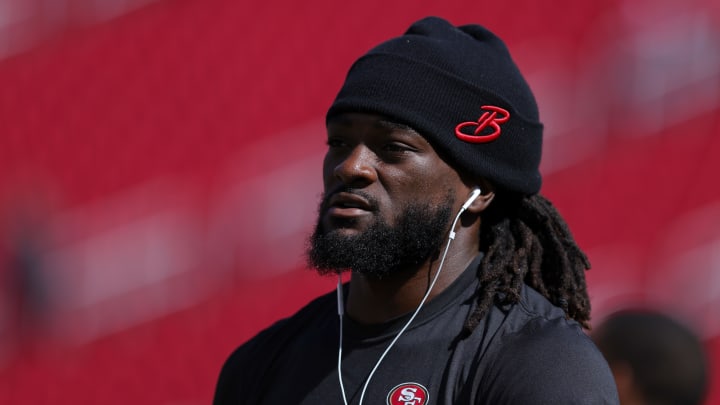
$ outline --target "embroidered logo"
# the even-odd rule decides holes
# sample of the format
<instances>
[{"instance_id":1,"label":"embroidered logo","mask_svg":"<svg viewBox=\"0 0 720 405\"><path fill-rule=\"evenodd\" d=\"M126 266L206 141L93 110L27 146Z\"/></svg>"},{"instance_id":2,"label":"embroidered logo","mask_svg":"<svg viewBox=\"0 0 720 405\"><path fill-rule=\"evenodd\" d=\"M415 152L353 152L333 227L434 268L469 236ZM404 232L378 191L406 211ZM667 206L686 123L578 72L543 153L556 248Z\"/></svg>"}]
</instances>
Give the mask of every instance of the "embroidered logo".
<instances>
[{"instance_id":1,"label":"embroidered logo","mask_svg":"<svg viewBox=\"0 0 720 405\"><path fill-rule=\"evenodd\" d=\"M429 400L428 390L421 384L408 382L400 384L393 388L389 393L387 397L387 405L426 405Z\"/></svg>"},{"instance_id":2,"label":"embroidered logo","mask_svg":"<svg viewBox=\"0 0 720 405\"><path fill-rule=\"evenodd\" d=\"M472 143L483 143L490 142L496 139L500 136L501 132L500 124L507 122L510 116L508 111L500 107L486 105L481 107L483 114L479 117L477 121L467 122L463 122L457 125L455 129L455 133L458 138L464 141Z\"/></svg>"}]
</instances>

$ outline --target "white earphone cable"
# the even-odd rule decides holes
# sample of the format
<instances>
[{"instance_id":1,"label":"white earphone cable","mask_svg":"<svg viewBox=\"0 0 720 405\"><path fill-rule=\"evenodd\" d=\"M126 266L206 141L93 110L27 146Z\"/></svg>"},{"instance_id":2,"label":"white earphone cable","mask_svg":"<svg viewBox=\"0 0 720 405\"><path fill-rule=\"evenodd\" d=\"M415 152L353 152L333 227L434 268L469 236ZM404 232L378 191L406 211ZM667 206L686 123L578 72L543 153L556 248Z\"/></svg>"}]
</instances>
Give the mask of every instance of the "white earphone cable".
<instances>
[{"instance_id":1,"label":"white earphone cable","mask_svg":"<svg viewBox=\"0 0 720 405\"><path fill-rule=\"evenodd\" d=\"M338 273L338 277L337 292L339 323L340 327L339 336L339 343L338 358L337 367L339 383L343 399L344 405L348 405L346 395L342 378L342 373L341 369L342 361L343 333L343 325L344 303L342 288L342 277L340 273Z\"/></svg>"},{"instance_id":2,"label":"white earphone cable","mask_svg":"<svg viewBox=\"0 0 720 405\"><path fill-rule=\"evenodd\" d=\"M418 314L428 298L437 280L442 269L451 243L455 239L455 234L454 230L461 215L480 192L479 191L464 204L456 216L451 226L447 244L443 254L437 271L424 296L416 309L410 318L384 351L369 374L363 387L358 405L362 405L366 391L372 378L382 361L400 337L407 329ZM338 285L337 289L338 301L338 311L340 318L340 325L338 359L338 375L344 404L348 405L348 403L342 379L342 353L343 331L343 323L344 301L342 298L342 288L340 275L338 275Z\"/></svg>"}]
</instances>

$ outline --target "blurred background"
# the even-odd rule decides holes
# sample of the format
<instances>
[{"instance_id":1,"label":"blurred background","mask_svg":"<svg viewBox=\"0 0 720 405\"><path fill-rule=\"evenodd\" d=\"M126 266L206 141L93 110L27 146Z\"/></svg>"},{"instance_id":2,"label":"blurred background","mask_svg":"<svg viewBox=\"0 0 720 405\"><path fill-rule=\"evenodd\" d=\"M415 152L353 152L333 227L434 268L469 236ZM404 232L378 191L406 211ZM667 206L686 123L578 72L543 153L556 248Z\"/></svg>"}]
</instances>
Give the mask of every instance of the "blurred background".
<instances>
[{"instance_id":1,"label":"blurred background","mask_svg":"<svg viewBox=\"0 0 720 405\"><path fill-rule=\"evenodd\" d=\"M147 404L190 405L210 403L217 374L228 353L273 320L292 313L311 298L334 287L334 279L321 278L304 268L303 252L321 190L320 169L324 146L324 114L353 60L380 41L402 33L412 21L427 15L440 15L457 24L482 23L504 38L535 92L546 128L543 191L558 207L593 263L588 276L595 325L612 312L631 305L655 308L683 319L695 329L706 345L714 371L708 404L720 404L720 49L720 3L714 0L503 1L428 1L126 0L0 0L0 404Z\"/></svg>"}]
</instances>

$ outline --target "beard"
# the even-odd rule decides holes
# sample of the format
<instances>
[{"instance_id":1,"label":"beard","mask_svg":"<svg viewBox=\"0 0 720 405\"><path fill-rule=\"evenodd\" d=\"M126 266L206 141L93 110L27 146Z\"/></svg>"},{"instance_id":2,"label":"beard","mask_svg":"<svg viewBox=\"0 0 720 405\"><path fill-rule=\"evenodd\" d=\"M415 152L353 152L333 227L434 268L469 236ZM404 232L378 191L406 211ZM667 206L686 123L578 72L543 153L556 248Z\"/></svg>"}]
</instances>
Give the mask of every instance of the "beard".
<instances>
[{"instance_id":1,"label":"beard","mask_svg":"<svg viewBox=\"0 0 720 405\"><path fill-rule=\"evenodd\" d=\"M328 195L320 205L317 225L309 240L307 256L309 266L314 268L322 275L348 270L377 279L410 271L418 271L420 265L438 253L447 233L454 200L453 194L449 191L445 202L439 205L416 203L407 204L397 218L396 224L392 225L378 216L365 231L351 236L343 235L334 230L326 231L322 225L322 215L326 210ZM375 202L368 195L355 191L376 206ZM347 225L353 224L351 219Z\"/></svg>"}]
</instances>

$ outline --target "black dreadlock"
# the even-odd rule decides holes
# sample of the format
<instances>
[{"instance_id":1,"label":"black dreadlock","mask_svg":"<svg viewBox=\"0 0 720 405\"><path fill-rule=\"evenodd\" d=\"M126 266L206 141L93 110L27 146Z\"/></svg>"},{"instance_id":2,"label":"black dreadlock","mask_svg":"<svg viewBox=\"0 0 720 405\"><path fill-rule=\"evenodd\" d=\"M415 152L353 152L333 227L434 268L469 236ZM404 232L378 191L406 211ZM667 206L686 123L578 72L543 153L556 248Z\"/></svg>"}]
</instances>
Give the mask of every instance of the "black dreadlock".
<instances>
[{"instance_id":1,"label":"black dreadlock","mask_svg":"<svg viewBox=\"0 0 720 405\"><path fill-rule=\"evenodd\" d=\"M493 304L504 305L519 302L521 285L526 283L565 311L567 317L574 319L589 330L590 306L584 273L590 266L588 259L575 242L565 222L550 202L538 194L528 197L511 196L498 194L493 202L483 214L480 236L480 244L484 257L478 271L480 282L477 308L467 317L463 333L470 333L479 323Z\"/></svg>"}]
</instances>

